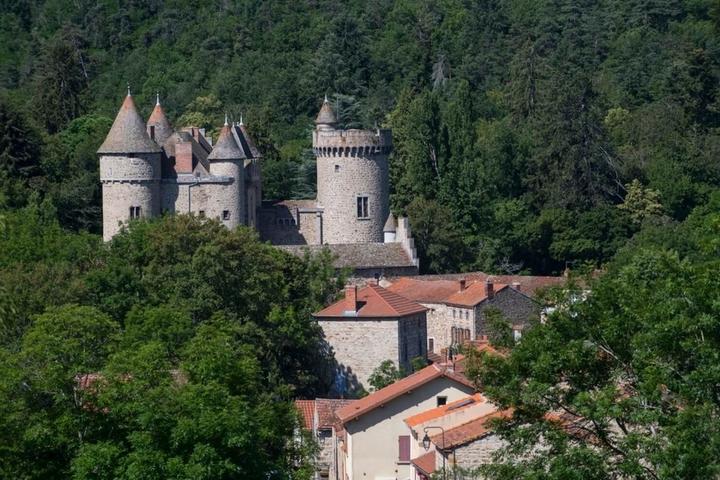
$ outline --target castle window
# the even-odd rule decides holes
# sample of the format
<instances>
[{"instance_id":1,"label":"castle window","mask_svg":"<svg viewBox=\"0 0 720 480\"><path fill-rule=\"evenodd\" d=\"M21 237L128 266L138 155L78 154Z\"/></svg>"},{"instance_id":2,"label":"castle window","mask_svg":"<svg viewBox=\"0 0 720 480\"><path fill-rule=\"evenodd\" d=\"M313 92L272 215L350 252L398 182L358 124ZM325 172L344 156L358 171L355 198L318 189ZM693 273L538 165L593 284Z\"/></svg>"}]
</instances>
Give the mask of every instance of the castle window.
<instances>
[{"instance_id":1,"label":"castle window","mask_svg":"<svg viewBox=\"0 0 720 480\"><path fill-rule=\"evenodd\" d=\"M336 173L340 171L340 165L335 165L334 169Z\"/></svg>"},{"instance_id":2,"label":"castle window","mask_svg":"<svg viewBox=\"0 0 720 480\"><path fill-rule=\"evenodd\" d=\"M466 310L465 313L465 319L468 320L469 318L469 310Z\"/></svg>"},{"instance_id":3,"label":"castle window","mask_svg":"<svg viewBox=\"0 0 720 480\"><path fill-rule=\"evenodd\" d=\"M429 337L428 340L428 352L434 352L434 340L436 340L432 337Z\"/></svg>"},{"instance_id":4,"label":"castle window","mask_svg":"<svg viewBox=\"0 0 720 480\"><path fill-rule=\"evenodd\" d=\"M129 210L130 219L135 219L140 218L141 214L141 207L139 206L131 206Z\"/></svg>"},{"instance_id":5,"label":"castle window","mask_svg":"<svg viewBox=\"0 0 720 480\"><path fill-rule=\"evenodd\" d=\"M368 197L366 196L357 196L357 218L363 219L365 218L369 218Z\"/></svg>"},{"instance_id":6,"label":"castle window","mask_svg":"<svg viewBox=\"0 0 720 480\"><path fill-rule=\"evenodd\" d=\"M198 215L201 218L205 218L205 211L203 210L199 210Z\"/></svg>"},{"instance_id":7,"label":"castle window","mask_svg":"<svg viewBox=\"0 0 720 480\"><path fill-rule=\"evenodd\" d=\"M228 210L223 210L222 214L222 218L225 222L226 221L230 220L230 211Z\"/></svg>"}]
</instances>

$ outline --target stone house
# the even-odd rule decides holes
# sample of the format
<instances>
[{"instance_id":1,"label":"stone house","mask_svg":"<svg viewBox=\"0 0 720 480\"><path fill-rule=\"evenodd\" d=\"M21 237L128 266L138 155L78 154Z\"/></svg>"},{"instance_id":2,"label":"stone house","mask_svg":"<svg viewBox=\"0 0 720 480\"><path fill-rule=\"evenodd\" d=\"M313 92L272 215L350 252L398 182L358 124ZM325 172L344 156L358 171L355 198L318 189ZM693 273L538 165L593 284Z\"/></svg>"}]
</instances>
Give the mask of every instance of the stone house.
<instances>
[{"instance_id":1,"label":"stone house","mask_svg":"<svg viewBox=\"0 0 720 480\"><path fill-rule=\"evenodd\" d=\"M345 432L335 412L342 407L352 404L356 400L346 399L333 399L317 398L313 400L296 400L295 404L302 417L304 428L311 433L318 444L319 451L315 461L315 480L322 480L329 479L336 480L340 478L338 473L342 466L340 462L345 458L339 454L344 445Z\"/></svg>"},{"instance_id":2,"label":"stone house","mask_svg":"<svg viewBox=\"0 0 720 480\"><path fill-rule=\"evenodd\" d=\"M404 480L413 478L415 469L411 462L411 436L404 419L438 406L456 401L473 393L474 389L471 382L448 366L434 364L420 370L337 411L337 415L346 432L343 463L345 468L340 477L344 480L363 480L367 479L382 480Z\"/></svg>"},{"instance_id":3,"label":"stone house","mask_svg":"<svg viewBox=\"0 0 720 480\"><path fill-rule=\"evenodd\" d=\"M360 290L356 285L345 288L345 297L313 315L322 329L327 343L331 349L337 364L337 372L335 385L336 395L342 396L361 387L367 388L369 375L385 360L392 360L398 369L408 372L412 371L411 360L416 357L427 358L427 328L425 307L374 284L369 284Z\"/></svg>"},{"instance_id":4,"label":"stone house","mask_svg":"<svg viewBox=\"0 0 720 480\"><path fill-rule=\"evenodd\" d=\"M480 340L487 335L487 310L496 309L511 323L515 337L519 338L523 330L539 317L540 307L534 300L517 286L497 283L489 276L485 280L449 279L437 279L427 280L422 277L402 277L389 284L388 290L420 303L427 308L428 353L440 353L444 349L467 342Z\"/></svg>"}]
</instances>

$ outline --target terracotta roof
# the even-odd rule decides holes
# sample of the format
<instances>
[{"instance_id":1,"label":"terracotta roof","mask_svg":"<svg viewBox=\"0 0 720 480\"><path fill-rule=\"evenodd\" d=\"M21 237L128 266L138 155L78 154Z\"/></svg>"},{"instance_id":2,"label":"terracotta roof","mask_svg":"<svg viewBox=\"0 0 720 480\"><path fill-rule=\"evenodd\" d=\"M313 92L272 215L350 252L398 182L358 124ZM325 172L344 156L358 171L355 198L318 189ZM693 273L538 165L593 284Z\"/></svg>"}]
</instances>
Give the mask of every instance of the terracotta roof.
<instances>
[{"instance_id":1,"label":"terracotta roof","mask_svg":"<svg viewBox=\"0 0 720 480\"><path fill-rule=\"evenodd\" d=\"M451 412L455 412L482 403L487 403L487 399L480 393L475 393L474 395L462 398L454 402L428 410L404 419L404 421L409 427L413 427L431 420L442 417Z\"/></svg>"},{"instance_id":2,"label":"terracotta roof","mask_svg":"<svg viewBox=\"0 0 720 480\"><path fill-rule=\"evenodd\" d=\"M416 389L421 386L441 377L445 377L465 386L473 388L472 384L468 379L445 368L434 364L424 368L377 391L347 406L340 409L336 413L341 422L346 423L380 407L397 398Z\"/></svg>"},{"instance_id":3,"label":"terracotta roof","mask_svg":"<svg viewBox=\"0 0 720 480\"><path fill-rule=\"evenodd\" d=\"M435 471L436 465L436 452L433 450L429 452L416 458L411 460L411 462L419 471L425 475L429 476Z\"/></svg>"},{"instance_id":4,"label":"terracotta roof","mask_svg":"<svg viewBox=\"0 0 720 480\"><path fill-rule=\"evenodd\" d=\"M317 415L317 428L334 428L338 431L341 427L340 421L336 414L336 411L357 401L353 399L327 399L317 398L315 401L315 407Z\"/></svg>"},{"instance_id":5,"label":"terracotta roof","mask_svg":"<svg viewBox=\"0 0 720 480\"><path fill-rule=\"evenodd\" d=\"M226 124L222 128L218 139L212 150L206 159L211 160L238 160L246 158L245 155L236 142L236 141L231 132L231 128Z\"/></svg>"},{"instance_id":6,"label":"terracotta roof","mask_svg":"<svg viewBox=\"0 0 720 480\"><path fill-rule=\"evenodd\" d=\"M419 279L419 277L402 277L395 281L388 287L389 290L419 302L430 303L441 303L447 298L455 292L459 291L460 287L459 281L451 280L440 280L428 281Z\"/></svg>"},{"instance_id":7,"label":"terracotta roof","mask_svg":"<svg viewBox=\"0 0 720 480\"><path fill-rule=\"evenodd\" d=\"M384 232L396 232L396 221L395 216L391 213L390 213L384 226L383 231Z\"/></svg>"},{"instance_id":8,"label":"terracotta roof","mask_svg":"<svg viewBox=\"0 0 720 480\"><path fill-rule=\"evenodd\" d=\"M416 267L400 243L368 243L364 244L343 244L321 245L282 245L277 247L300 257L307 251L317 253L326 247L336 258L332 264L337 268L367 269L378 268Z\"/></svg>"},{"instance_id":9,"label":"terracotta roof","mask_svg":"<svg viewBox=\"0 0 720 480\"><path fill-rule=\"evenodd\" d=\"M317 124L327 124L331 125L336 123L336 117L334 111L326 97L317 116L315 122Z\"/></svg>"},{"instance_id":10,"label":"terracotta roof","mask_svg":"<svg viewBox=\"0 0 720 480\"><path fill-rule=\"evenodd\" d=\"M313 430L315 404L315 400L295 400L296 409L297 408L301 414L303 421L304 427L308 430Z\"/></svg>"},{"instance_id":11,"label":"terracotta roof","mask_svg":"<svg viewBox=\"0 0 720 480\"><path fill-rule=\"evenodd\" d=\"M357 296L357 311L350 311L345 298L338 301L318 312L313 315L316 317L328 317L361 318L367 317L378 318L395 318L425 312L427 308L419 304L387 290L377 285L371 284L358 291Z\"/></svg>"},{"instance_id":12,"label":"terracotta roof","mask_svg":"<svg viewBox=\"0 0 720 480\"><path fill-rule=\"evenodd\" d=\"M98 150L98 154L152 153L159 153L161 150L157 143L151 140L147 133L146 126L138 112L131 95L127 95L119 111L105 140Z\"/></svg>"},{"instance_id":13,"label":"terracotta roof","mask_svg":"<svg viewBox=\"0 0 720 480\"><path fill-rule=\"evenodd\" d=\"M514 275L490 275L483 272L466 272L468 273L446 274L426 275L418 276L413 279L426 282L443 281L452 281L457 282L462 279L466 279L468 283L481 280L485 281L488 277L493 281L501 284L512 285L516 282L520 287L520 291L530 296L534 296L538 290L545 288L564 285L567 281L567 278L563 276L536 276ZM389 280L396 282L406 277L401 277Z\"/></svg>"},{"instance_id":14,"label":"terracotta roof","mask_svg":"<svg viewBox=\"0 0 720 480\"><path fill-rule=\"evenodd\" d=\"M484 436L492 430L492 420L500 418L509 418L512 414L512 409L497 411L477 418L471 421L456 427L446 430L444 434L444 439L445 443L443 446L443 437L442 433L434 435L429 439L441 450L450 449L463 445L480 438Z\"/></svg>"},{"instance_id":15,"label":"terracotta roof","mask_svg":"<svg viewBox=\"0 0 720 480\"><path fill-rule=\"evenodd\" d=\"M458 291L448 297L444 302L445 304L454 305L465 307L473 307L488 299L486 282L482 281L478 281L467 285L465 289L461 291ZM493 287L495 294L507 287L507 285L494 283Z\"/></svg>"},{"instance_id":16,"label":"terracotta roof","mask_svg":"<svg viewBox=\"0 0 720 480\"><path fill-rule=\"evenodd\" d=\"M163 108L158 101L155 106L147 122L147 129L149 134L150 126L154 127L154 140L157 144L162 146L165 142L173 133L171 125L167 118Z\"/></svg>"}]
</instances>

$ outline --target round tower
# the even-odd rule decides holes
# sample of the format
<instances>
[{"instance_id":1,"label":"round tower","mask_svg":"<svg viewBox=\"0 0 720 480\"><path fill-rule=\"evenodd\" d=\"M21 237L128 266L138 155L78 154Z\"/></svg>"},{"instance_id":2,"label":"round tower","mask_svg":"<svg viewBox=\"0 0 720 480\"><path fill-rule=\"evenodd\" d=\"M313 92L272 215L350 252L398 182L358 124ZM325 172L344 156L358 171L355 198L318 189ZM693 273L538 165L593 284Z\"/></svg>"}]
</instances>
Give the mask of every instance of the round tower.
<instances>
[{"instance_id":1,"label":"round tower","mask_svg":"<svg viewBox=\"0 0 720 480\"><path fill-rule=\"evenodd\" d=\"M389 214L389 183L388 156L392 148L391 130L336 130L336 117L326 97L315 122L317 127L313 134L313 147L317 162L317 199L319 206L323 208L323 242L330 244L384 242L383 228Z\"/></svg>"},{"instance_id":2,"label":"round tower","mask_svg":"<svg viewBox=\"0 0 720 480\"><path fill-rule=\"evenodd\" d=\"M210 174L219 177L226 177L228 182L219 183L205 186L212 192L207 196L213 200L208 203L207 215L213 218L218 218L227 228L233 228L243 223L246 215L245 208L245 163L246 155L237 143L226 119L217 141L208 157L210 164Z\"/></svg>"},{"instance_id":3,"label":"round tower","mask_svg":"<svg viewBox=\"0 0 720 480\"><path fill-rule=\"evenodd\" d=\"M129 91L105 140L98 150L103 197L103 237L105 241L110 240L128 220L158 215L160 202L159 194L161 171L161 148L148 136L145 125L137 110Z\"/></svg>"}]
</instances>

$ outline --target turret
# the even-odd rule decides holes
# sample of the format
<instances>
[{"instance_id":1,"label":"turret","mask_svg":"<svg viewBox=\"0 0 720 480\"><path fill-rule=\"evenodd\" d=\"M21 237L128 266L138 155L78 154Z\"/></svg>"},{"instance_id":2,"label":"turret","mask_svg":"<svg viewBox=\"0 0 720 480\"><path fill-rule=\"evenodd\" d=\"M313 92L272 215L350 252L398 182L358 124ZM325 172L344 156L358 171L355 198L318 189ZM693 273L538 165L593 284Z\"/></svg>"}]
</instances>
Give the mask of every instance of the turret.
<instances>
[{"instance_id":1,"label":"turret","mask_svg":"<svg viewBox=\"0 0 720 480\"><path fill-rule=\"evenodd\" d=\"M207 214L220 219L227 227L232 228L245 222L245 154L238 144L228 123L227 118L216 143L208 157L210 165L210 174L214 176L226 177L230 179L230 183L213 185L207 187L214 190L211 194L215 200L212 205L208 205L209 210Z\"/></svg>"},{"instance_id":2,"label":"turret","mask_svg":"<svg viewBox=\"0 0 720 480\"><path fill-rule=\"evenodd\" d=\"M315 122L317 127L313 134L313 149L317 159L317 203L323 210L323 241L331 244L384 242L384 227L389 214L389 187L388 156L392 148L391 130L338 130L334 128L336 117L326 97Z\"/></svg>"},{"instance_id":3,"label":"turret","mask_svg":"<svg viewBox=\"0 0 720 480\"><path fill-rule=\"evenodd\" d=\"M166 116L164 110L161 105L160 101L159 92L156 96L156 104L147 122L147 132L149 137L159 145L162 146L168 138L172 135L173 131L171 125Z\"/></svg>"},{"instance_id":4,"label":"turret","mask_svg":"<svg viewBox=\"0 0 720 480\"><path fill-rule=\"evenodd\" d=\"M315 120L316 128L320 130L325 129L332 129L336 126L337 120L335 114L330 104L326 95L320 110Z\"/></svg>"},{"instance_id":5,"label":"turret","mask_svg":"<svg viewBox=\"0 0 720 480\"><path fill-rule=\"evenodd\" d=\"M103 193L103 239L108 241L118 232L123 224L132 219L157 215L159 211L159 196L161 147L148 136L145 124L139 114L128 88L128 93L105 140L98 151L100 166L100 176Z\"/></svg>"}]
</instances>

